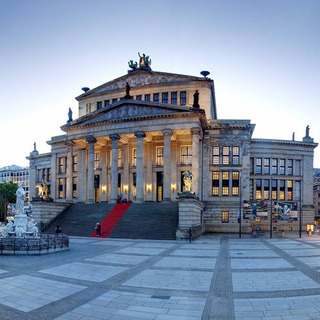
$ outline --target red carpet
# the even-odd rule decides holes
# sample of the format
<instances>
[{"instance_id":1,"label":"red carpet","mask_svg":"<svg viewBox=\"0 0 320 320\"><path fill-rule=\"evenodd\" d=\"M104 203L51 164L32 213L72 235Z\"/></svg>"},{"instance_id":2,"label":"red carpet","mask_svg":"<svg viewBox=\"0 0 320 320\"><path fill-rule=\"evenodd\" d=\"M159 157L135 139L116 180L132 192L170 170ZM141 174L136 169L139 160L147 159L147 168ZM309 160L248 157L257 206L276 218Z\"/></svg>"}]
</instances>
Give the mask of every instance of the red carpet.
<instances>
[{"instance_id":1,"label":"red carpet","mask_svg":"<svg viewBox=\"0 0 320 320\"><path fill-rule=\"evenodd\" d=\"M131 202L129 202L125 204L116 204L114 207L101 223L100 221L101 227L101 236L99 237L106 238L107 238L116 225L127 210L131 204ZM96 237L96 231L92 232L91 237Z\"/></svg>"}]
</instances>

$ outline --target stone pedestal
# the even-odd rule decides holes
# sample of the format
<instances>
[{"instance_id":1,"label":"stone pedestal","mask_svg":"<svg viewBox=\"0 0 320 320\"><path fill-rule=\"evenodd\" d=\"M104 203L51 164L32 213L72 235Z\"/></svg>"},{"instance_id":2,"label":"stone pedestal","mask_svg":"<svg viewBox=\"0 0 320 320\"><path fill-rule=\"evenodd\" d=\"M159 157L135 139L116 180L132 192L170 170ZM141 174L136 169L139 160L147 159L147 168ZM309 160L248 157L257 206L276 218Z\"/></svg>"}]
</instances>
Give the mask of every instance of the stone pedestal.
<instances>
[{"instance_id":1,"label":"stone pedestal","mask_svg":"<svg viewBox=\"0 0 320 320\"><path fill-rule=\"evenodd\" d=\"M26 227L27 225L27 220L28 218L26 214L19 214L14 216L14 222L15 226L20 225L20 224Z\"/></svg>"},{"instance_id":2,"label":"stone pedestal","mask_svg":"<svg viewBox=\"0 0 320 320\"><path fill-rule=\"evenodd\" d=\"M188 192L183 192L177 197L179 204L179 222L178 227L176 231L176 239L182 239L189 238L189 234L188 232L189 228L192 228L192 232L196 238L203 233L203 221L202 217L204 205L201 201L200 202L194 193Z\"/></svg>"}]
</instances>

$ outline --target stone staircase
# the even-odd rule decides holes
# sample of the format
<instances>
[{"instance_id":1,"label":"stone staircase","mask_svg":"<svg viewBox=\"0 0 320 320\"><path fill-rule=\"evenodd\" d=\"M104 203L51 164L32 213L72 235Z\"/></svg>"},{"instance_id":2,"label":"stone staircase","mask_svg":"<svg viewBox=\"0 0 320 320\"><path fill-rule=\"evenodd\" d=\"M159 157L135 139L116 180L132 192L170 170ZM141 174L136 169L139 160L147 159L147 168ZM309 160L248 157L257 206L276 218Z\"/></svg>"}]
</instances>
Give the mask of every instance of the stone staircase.
<instances>
[{"instance_id":1,"label":"stone staircase","mask_svg":"<svg viewBox=\"0 0 320 320\"><path fill-rule=\"evenodd\" d=\"M169 203L157 203L152 202L139 204L133 203L113 230L108 238L148 239L175 239L175 234L178 224L178 203L171 202ZM98 203L90 204L76 203L71 206L60 214L43 232L46 233L54 233L56 225L60 225L62 232L70 236L80 236L89 237L94 230L95 222L101 222L113 208L115 204L104 204Z\"/></svg>"}]
</instances>

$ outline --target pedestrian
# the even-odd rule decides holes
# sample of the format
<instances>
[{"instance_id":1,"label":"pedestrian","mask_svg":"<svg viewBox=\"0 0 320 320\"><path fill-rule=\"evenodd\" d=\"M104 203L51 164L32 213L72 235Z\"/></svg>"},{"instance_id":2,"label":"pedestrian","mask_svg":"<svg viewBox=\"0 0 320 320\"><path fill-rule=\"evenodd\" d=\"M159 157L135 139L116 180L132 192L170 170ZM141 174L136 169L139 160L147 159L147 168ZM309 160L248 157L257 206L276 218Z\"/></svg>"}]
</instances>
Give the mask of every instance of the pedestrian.
<instances>
[{"instance_id":1,"label":"pedestrian","mask_svg":"<svg viewBox=\"0 0 320 320\"><path fill-rule=\"evenodd\" d=\"M96 236L101 236L101 224L98 222L97 221L95 228L96 232Z\"/></svg>"}]
</instances>

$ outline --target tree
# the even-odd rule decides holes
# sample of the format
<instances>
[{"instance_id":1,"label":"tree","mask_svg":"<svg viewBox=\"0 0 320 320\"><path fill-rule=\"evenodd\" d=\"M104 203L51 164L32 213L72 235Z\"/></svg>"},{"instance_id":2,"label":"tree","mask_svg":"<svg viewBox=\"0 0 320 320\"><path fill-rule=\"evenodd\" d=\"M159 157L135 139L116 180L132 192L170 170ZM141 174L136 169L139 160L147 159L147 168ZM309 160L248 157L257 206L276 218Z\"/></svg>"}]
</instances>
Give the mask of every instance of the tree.
<instances>
[{"instance_id":1,"label":"tree","mask_svg":"<svg viewBox=\"0 0 320 320\"><path fill-rule=\"evenodd\" d=\"M11 182L6 182L0 183L0 220L3 221L6 219L7 215L7 207L9 203L15 203L16 199L16 195L15 195L17 188L17 184L10 181Z\"/></svg>"}]
</instances>

